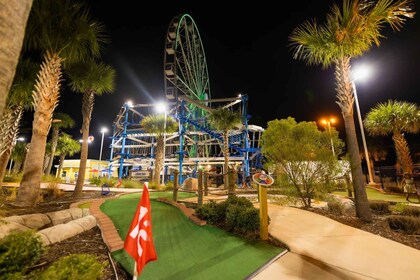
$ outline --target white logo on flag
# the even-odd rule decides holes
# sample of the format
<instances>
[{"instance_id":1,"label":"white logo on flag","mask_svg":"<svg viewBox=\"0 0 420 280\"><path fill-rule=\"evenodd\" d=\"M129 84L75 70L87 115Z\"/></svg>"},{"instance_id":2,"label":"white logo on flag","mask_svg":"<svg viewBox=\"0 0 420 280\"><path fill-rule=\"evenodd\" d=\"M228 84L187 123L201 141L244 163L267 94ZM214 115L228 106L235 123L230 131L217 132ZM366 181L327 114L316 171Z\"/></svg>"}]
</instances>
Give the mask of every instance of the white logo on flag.
<instances>
[{"instance_id":1,"label":"white logo on flag","mask_svg":"<svg viewBox=\"0 0 420 280\"><path fill-rule=\"evenodd\" d=\"M140 239L141 237L144 241L148 241L148 236L146 230L142 229L141 230L139 226L141 222L141 221L147 213L148 211L149 210L145 207L141 206L139 216L138 223L134 229L129 233L130 237L137 240L137 242L138 254L141 258L143 250L140 243ZM146 227L150 225L150 221L146 220L143 223L144 227Z\"/></svg>"}]
</instances>

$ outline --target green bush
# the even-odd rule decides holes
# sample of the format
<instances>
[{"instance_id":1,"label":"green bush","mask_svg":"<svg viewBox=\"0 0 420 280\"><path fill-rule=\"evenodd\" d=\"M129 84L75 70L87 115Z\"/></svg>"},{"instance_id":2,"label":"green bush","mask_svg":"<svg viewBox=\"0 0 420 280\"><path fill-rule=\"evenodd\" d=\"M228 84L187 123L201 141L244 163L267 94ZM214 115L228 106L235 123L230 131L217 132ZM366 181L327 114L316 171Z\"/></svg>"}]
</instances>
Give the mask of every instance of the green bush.
<instances>
[{"instance_id":1,"label":"green bush","mask_svg":"<svg viewBox=\"0 0 420 280\"><path fill-rule=\"evenodd\" d=\"M391 229L400 230L401 230L409 234L419 234L420 232L420 217L402 216L397 215L393 215L387 218L387 220L389 225Z\"/></svg>"},{"instance_id":2,"label":"green bush","mask_svg":"<svg viewBox=\"0 0 420 280\"><path fill-rule=\"evenodd\" d=\"M122 182L122 184L124 188L137 189L141 189L143 188L143 184L138 181L129 180L125 179L123 179Z\"/></svg>"},{"instance_id":3,"label":"green bush","mask_svg":"<svg viewBox=\"0 0 420 280\"><path fill-rule=\"evenodd\" d=\"M345 206L340 202L336 201L331 201L327 203L328 211L333 214L336 215L341 215L343 214L345 210Z\"/></svg>"},{"instance_id":4,"label":"green bush","mask_svg":"<svg viewBox=\"0 0 420 280\"><path fill-rule=\"evenodd\" d=\"M211 201L196 208L196 215L200 218L205 220L210 224L216 225L228 231L234 232L244 236L250 237L255 236L255 230L259 229L260 220L259 219L259 210L254 207L251 201L244 197L233 196L222 202L218 203Z\"/></svg>"},{"instance_id":5,"label":"green bush","mask_svg":"<svg viewBox=\"0 0 420 280\"><path fill-rule=\"evenodd\" d=\"M62 280L83 279L90 280L101 279L103 272L104 267L107 265L107 262L103 263L104 264L99 263L94 255L84 254L73 254L68 256L61 258L53 263L51 266L40 275L39 279L44 280L48 280L52 279L57 280Z\"/></svg>"},{"instance_id":6,"label":"green bush","mask_svg":"<svg viewBox=\"0 0 420 280\"><path fill-rule=\"evenodd\" d=\"M405 208L409 207L408 203L404 202L405 203L396 203L395 205L391 206L392 213L394 214L398 214L398 215L403 213L405 209Z\"/></svg>"},{"instance_id":7,"label":"green bush","mask_svg":"<svg viewBox=\"0 0 420 280\"><path fill-rule=\"evenodd\" d=\"M420 208L415 206L408 206L404 208L402 212L402 215L406 216L419 217L420 217Z\"/></svg>"},{"instance_id":8,"label":"green bush","mask_svg":"<svg viewBox=\"0 0 420 280\"><path fill-rule=\"evenodd\" d=\"M92 177L92 179L91 177L89 181L90 183L90 184L98 186L102 185L101 184L101 178L99 177Z\"/></svg>"},{"instance_id":9,"label":"green bush","mask_svg":"<svg viewBox=\"0 0 420 280\"><path fill-rule=\"evenodd\" d=\"M21 173L13 173L9 175L5 175L3 181L4 182L20 183L23 176L23 173L19 172Z\"/></svg>"},{"instance_id":10,"label":"green bush","mask_svg":"<svg viewBox=\"0 0 420 280\"><path fill-rule=\"evenodd\" d=\"M6 236L4 239L0 240L0 275L19 273L26 271L26 269L37 262L37 261L44 251L43 243L38 235L37 236L33 230L26 230L28 231L13 232Z\"/></svg>"},{"instance_id":11,"label":"green bush","mask_svg":"<svg viewBox=\"0 0 420 280\"><path fill-rule=\"evenodd\" d=\"M196 208L195 211L196 215L201 219L205 220L210 224L216 225L225 221L226 213L225 206L220 203L219 204L214 201L209 201L211 202L206 203L201 206Z\"/></svg>"},{"instance_id":12,"label":"green bush","mask_svg":"<svg viewBox=\"0 0 420 280\"><path fill-rule=\"evenodd\" d=\"M3 275L0 275L0 280L19 280L24 279L21 272L16 272L12 273L7 273Z\"/></svg>"},{"instance_id":13,"label":"green bush","mask_svg":"<svg viewBox=\"0 0 420 280\"><path fill-rule=\"evenodd\" d=\"M229 205L226 215L226 224L228 228L235 232L243 234L254 233L259 230L260 223L259 210L253 207L246 207L235 205Z\"/></svg>"},{"instance_id":14,"label":"green bush","mask_svg":"<svg viewBox=\"0 0 420 280\"><path fill-rule=\"evenodd\" d=\"M370 200L369 203L371 209L377 213L382 214L386 214L390 212L389 207L389 203L388 201L378 200Z\"/></svg>"},{"instance_id":15,"label":"green bush","mask_svg":"<svg viewBox=\"0 0 420 280\"><path fill-rule=\"evenodd\" d=\"M42 182L47 183L60 183L62 182L60 177L56 177L52 175L43 175L42 178Z\"/></svg>"}]
</instances>

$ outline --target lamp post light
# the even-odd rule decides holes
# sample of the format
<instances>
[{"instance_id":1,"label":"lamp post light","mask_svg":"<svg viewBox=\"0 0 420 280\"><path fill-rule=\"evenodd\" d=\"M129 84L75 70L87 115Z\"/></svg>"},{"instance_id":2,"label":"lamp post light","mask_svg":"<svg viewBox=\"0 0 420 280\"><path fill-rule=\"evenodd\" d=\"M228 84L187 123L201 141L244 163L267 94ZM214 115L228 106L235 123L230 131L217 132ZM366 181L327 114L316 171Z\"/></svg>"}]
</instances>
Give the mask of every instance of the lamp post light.
<instances>
[{"instance_id":1,"label":"lamp post light","mask_svg":"<svg viewBox=\"0 0 420 280\"><path fill-rule=\"evenodd\" d=\"M331 147L334 158L335 156L335 151L333 141L331 130L331 123L335 123L336 120L333 118L328 119L330 120L324 120L326 119L321 120L321 122L322 124L327 125L329 132L330 139L331 143Z\"/></svg>"},{"instance_id":2,"label":"lamp post light","mask_svg":"<svg viewBox=\"0 0 420 280\"><path fill-rule=\"evenodd\" d=\"M10 158L10 163L8 173L9 176L11 173L11 171L13 163L13 158ZM21 141L21 142L25 141L25 138L24 137L20 137L16 139L14 143L14 145L15 145L17 141Z\"/></svg>"},{"instance_id":3,"label":"lamp post light","mask_svg":"<svg viewBox=\"0 0 420 280\"><path fill-rule=\"evenodd\" d=\"M107 128L103 127L100 132L101 132L102 135L101 142L99 157L98 170L98 178L100 173L101 167L101 162L103 146L104 136L104 134L108 131Z\"/></svg>"},{"instance_id":4,"label":"lamp post light","mask_svg":"<svg viewBox=\"0 0 420 280\"><path fill-rule=\"evenodd\" d=\"M163 148L163 167L162 184L166 183L165 182L165 164L166 146L166 127L167 109L167 105L165 102L161 102L156 104L156 111L159 113L164 113L164 126L163 143L164 141Z\"/></svg>"},{"instance_id":5,"label":"lamp post light","mask_svg":"<svg viewBox=\"0 0 420 280\"><path fill-rule=\"evenodd\" d=\"M364 149L369 178L369 184L371 185L375 184L373 176L373 171L372 173L370 162L368 150L365 137L364 131L363 124L360 111L358 99L355 82L357 80L363 79L367 77L370 73L370 69L368 67L364 66L363 67L359 67L359 68L352 72L353 80L351 81L356 107L361 133L362 141Z\"/></svg>"}]
</instances>

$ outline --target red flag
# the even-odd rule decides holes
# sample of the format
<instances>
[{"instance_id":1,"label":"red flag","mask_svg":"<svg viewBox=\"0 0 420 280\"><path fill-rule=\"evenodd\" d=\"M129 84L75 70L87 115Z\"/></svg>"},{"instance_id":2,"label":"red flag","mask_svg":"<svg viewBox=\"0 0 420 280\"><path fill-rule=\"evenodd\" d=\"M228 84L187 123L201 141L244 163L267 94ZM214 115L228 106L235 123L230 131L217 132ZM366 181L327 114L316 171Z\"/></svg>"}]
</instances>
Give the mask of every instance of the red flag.
<instances>
[{"instance_id":1,"label":"red flag","mask_svg":"<svg viewBox=\"0 0 420 280\"><path fill-rule=\"evenodd\" d=\"M142 196L129 230L124 243L124 248L128 253L136 262L136 271L134 271L134 275L140 275L141 272L144 266L150 261L156 260L157 258L152 236L151 213L149 194L147 186L144 183Z\"/></svg>"}]
</instances>

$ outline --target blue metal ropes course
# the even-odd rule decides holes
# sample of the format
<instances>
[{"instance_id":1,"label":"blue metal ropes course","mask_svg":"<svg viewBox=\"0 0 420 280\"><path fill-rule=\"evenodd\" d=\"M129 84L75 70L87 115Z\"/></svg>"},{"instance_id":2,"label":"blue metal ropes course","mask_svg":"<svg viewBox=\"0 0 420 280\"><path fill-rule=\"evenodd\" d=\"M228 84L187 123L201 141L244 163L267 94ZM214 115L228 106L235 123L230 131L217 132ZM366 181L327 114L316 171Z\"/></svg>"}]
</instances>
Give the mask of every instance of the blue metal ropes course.
<instances>
[{"instance_id":1,"label":"blue metal ropes course","mask_svg":"<svg viewBox=\"0 0 420 280\"><path fill-rule=\"evenodd\" d=\"M179 127L178 132L165 134L165 149L164 176L170 176L176 168L185 177L195 174L198 167L209 168L216 165L223 166L224 160L222 152L223 140L220 132L211 128L205 116L194 117L190 112L193 105L201 108L206 112L210 112L211 108L203 105L204 101L193 100L185 96L179 96L176 102L170 103L168 116L178 121ZM126 102L121 108L113 124L109 171L114 167L118 167L118 175L120 179L129 175L129 170L148 170L154 168L155 162L156 134L147 133L140 127L140 123L143 118L154 113L156 104L142 104L132 105ZM238 97L209 100L205 100L206 103L227 108L241 112L243 121L242 126L229 131L229 150L230 154L229 161L231 165L241 165L245 175L249 175L251 167L261 168L261 158L259 142L263 131L261 127L248 124L248 118L247 105L248 99L246 95Z\"/></svg>"}]
</instances>

